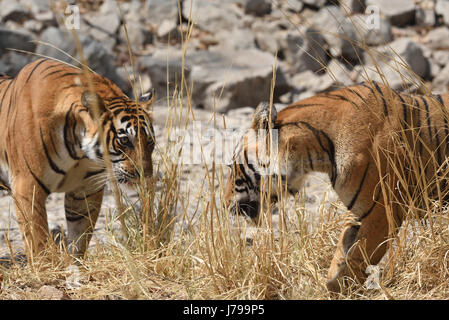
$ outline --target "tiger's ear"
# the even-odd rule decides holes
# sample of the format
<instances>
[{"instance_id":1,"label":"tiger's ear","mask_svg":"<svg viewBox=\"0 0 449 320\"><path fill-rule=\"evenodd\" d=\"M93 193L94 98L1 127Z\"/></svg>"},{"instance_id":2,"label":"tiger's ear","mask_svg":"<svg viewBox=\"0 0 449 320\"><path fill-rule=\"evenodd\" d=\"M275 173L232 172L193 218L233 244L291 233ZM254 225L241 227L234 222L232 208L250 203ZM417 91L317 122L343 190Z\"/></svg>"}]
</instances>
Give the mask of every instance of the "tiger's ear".
<instances>
[{"instance_id":1,"label":"tiger's ear","mask_svg":"<svg viewBox=\"0 0 449 320\"><path fill-rule=\"evenodd\" d=\"M270 104L267 102L263 102L259 104L254 113L252 121L251 128L257 130L262 129L266 129L267 131L270 127L273 128L276 120L277 114L277 112L275 106L273 105L270 114Z\"/></svg>"},{"instance_id":2,"label":"tiger's ear","mask_svg":"<svg viewBox=\"0 0 449 320\"><path fill-rule=\"evenodd\" d=\"M98 108L98 117L102 114L107 111L107 110L103 102L103 101L97 93L89 91L84 91L82 95L81 101L83 105L83 106L87 108L90 115L93 119L96 119L96 115L95 108Z\"/></svg>"},{"instance_id":3,"label":"tiger's ear","mask_svg":"<svg viewBox=\"0 0 449 320\"><path fill-rule=\"evenodd\" d=\"M149 107L153 104L154 101L155 91L154 89L150 89L150 91L141 95L138 100L139 104L147 111L149 111Z\"/></svg>"}]
</instances>

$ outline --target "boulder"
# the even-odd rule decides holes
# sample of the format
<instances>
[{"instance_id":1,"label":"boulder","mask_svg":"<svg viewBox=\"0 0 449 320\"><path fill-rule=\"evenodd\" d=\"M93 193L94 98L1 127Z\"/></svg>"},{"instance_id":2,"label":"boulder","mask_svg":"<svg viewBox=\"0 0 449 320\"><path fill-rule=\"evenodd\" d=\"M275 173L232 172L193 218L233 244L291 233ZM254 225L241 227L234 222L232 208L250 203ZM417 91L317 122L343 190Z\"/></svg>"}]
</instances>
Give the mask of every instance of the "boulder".
<instances>
[{"instance_id":1,"label":"boulder","mask_svg":"<svg viewBox=\"0 0 449 320\"><path fill-rule=\"evenodd\" d=\"M424 37L423 41L425 45L429 48L433 50L442 49L449 49L449 28L445 26L443 26L432 30L428 32L428 34Z\"/></svg>"},{"instance_id":2,"label":"boulder","mask_svg":"<svg viewBox=\"0 0 449 320\"><path fill-rule=\"evenodd\" d=\"M87 14L83 17L90 27L89 34L96 40L102 43L108 50L112 51L116 43L116 39L119 28L121 24L121 20L118 13L111 12L104 14Z\"/></svg>"},{"instance_id":3,"label":"boulder","mask_svg":"<svg viewBox=\"0 0 449 320\"><path fill-rule=\"evenodd\" d=\"M341 8L342 6L343 11L349 15L356 13L363 13L365 9L364 0L341 0L339 1Z\"/></svg>"},{"instance_id":4,"label":"boulder","mask_svg":"<svg viewBox=\"0 0 449 320\"><path fill-rule=\"evenodd\" d=\"M178 8L178 0L146 0L144 8L145 13L144 16L148 22L153 25L159 25L165 20L171 20L176 22L179 21L179 12L180 8Z\"/></svg>"},{"instance_id":5,"label":"boulder","mask_svg":"<svg viewBox=\"0 0 449 320\"><path fill-rule=\"evenodd\" d=\"M284 9L298 13L303 9L304 5L304 3L300 0L289 0L284 3Z\"/></svg>"},{"instance_id":6,"label":"boulder","mask_svg":"<svg viewBox=\"0 0 449 320\"><path fill-rule=\"evenodd\" d=\"M369 7L370 6L377 7L381 15L393 25L395 26L402 27L414 23L415 17L415 5L414 0L393 0L395 1L387 0L366 0L366 6Z\"/></svg>"},{"instance_id":7,"label":"boulder","mask_svg":"<svg viewBox=\"0 0 449 320\"><path fill-rule=\"evenodd\" d=\"M156 95L161 98L172 97L175 88L179 89L181 84L181 80L183 72L182 58L183 54L180 50L159 49L150 55L142 56L139 61L139 69L141 73L147 73L150 77L152 85L156 92ZM190 66L185 66L184 71L185 77L188 78L190 70Z\"/></svg>"},{"instance_id":8,"label":"boulder","mask_svg":"<svg viewBox=\"0 0 449 320\"><path fill-rule=\"evenodd\" d=\"M321 33L321 35L329 45L330 54L334 57L338 57L342 55L342 48L344 40L341 36L343 29L341 31L342 23L346 18L345 12L338 6L333 5L324 7L309 20L314 28ZM350 37L353 37L353 32L351 27L345 33L350 33Z\"/></svg>"},{"instance_id":9,"label":"boulder","mask_svg":"<svg viewBox=\"0 0 449 320\"><path fill-rule=\"evenodd\" d=\"M400 38L385 46L378 47L370 52L372 54L365 54L366 67L366 72L369 78L376 81L382 81L382 78L379 74L376 65L393 89L397 89L405 85L411 85L419 83L416 77L427 78L430 72L429 62L424 55L424 48L419 44L408 38ZM364 81L366 74L362 73L360 81Z\"/></svg>"},{"instance_id":10,"label":"boulder","mask_svg":"<svg viewBox=\"0 0 449 320\"><path fill-rule=\"evenodd\" d=\"M142 24L133 22L129 20L126 25L127 33L127 37L126 35L124 27L122 26L119 31L119 39L122 44L128 45L128 40L133 52L138 52L143 49L146 44L151 44L153 41L153 34L146 28Z\"/></svg>"},{"instance_id":11,"label":"boulder","mask_svg":"<svg viewBox=\"0 0 449 320\"><path fill-rule=\"evenodd\" d=\"M302 0L303 3L308 6L313 8L318 9L324 7L327 1L328 0Z\"/></svg>"},{"instance_id":12,"label":"boulder","mask_svg":"<svg viewBox=\"0 0 449 320\"><path fill-rule=\"evenodd\" d=\"M76 47L74 43L71 39L71 35L64 33L61 29L51 26L44 30L41 35L40 40L42 43L37 44L36 53L50 57L70 63L74 63L74 61L67 55L63 53L55 48L58 48L63 51L72 56L76 55ZM47 45L46 43L51 44Z\"/></svg>"},{"instance_id":13,"label":"boulder","mask_svg":"<svg viewBox=\"0 0 449 320\"><path fill-rule=\"evenodd\" d=\"M223 30L230 30L243 27L244 25L241 14L239 12L232 2L217 0L193 0L185 0L183 3L183 8L182 12L184 19L188 20L191 12L191 18L199 29L210 32L213 34Z\"/></svg>"},{"instance_id":14,"label":"boulder","mask_svg":"<svg viewBox=\"0 0 449 320\"><path fill-rule=\"evenodd\" d=\"M294 74L308 70L317 71L321 69L326 65L328 60L327 45L325 40L319 31L311 27L307 28L303 27L298 30L287 31L279 41L279 45L281 52L285 58L286 62L290 64L291 66L290 72Z\"/></svg>"},{"instance_id":15,"label":"boulder","mask_svg":"<svg viewBox=\"0 0 449 320\"><path fill-rule=\"evenodd\" d=\"M435 11L431 9L424 9L420 7L418 7L417 9L416 7L415 19L416 25L426 27L430 27L435 25L436 23L436 18Z\"/></svg>"},{"instance_id":16,"label":"boulder","mask_svg":"<svg viewBox=\"0 0 449 320\"><path fill-rule=\"evenodd\" d=\"M445 0L437 0L435 6L435 12L437 16L441 16L443 21L445 25L449 25L449 1Z\"/></svg>"},{"instance_id":17,"label":"boulder","mask_svg":"<svg viewBox=\"0 0 449 320\"><path fill-rule=\"evenodd\" d=\"M346 18L343 22L342 30L347 31L348 29L347 36L351 35L354 37L350 40L360 41L362 46L366 45L371 46L375 46L382 45L389 42L393 40L392 28L390 23L386 20L380 17L378 28L371 25L370 21L369 16L362 14L356 14ZM351 53L353 50L350 49Z\"/></svg>"},{"instance_id":18,"label":"boulder","mask_svg":"<svg viewBox=\"0 0 449 320\"><path fill-rule=\"evenodd\" d=\"M271 0L245 0L244 3L244 9L246 14L249 14L257 16L263 16L269 14L270 14L272 7Z\"/></svg>"},{"instance_id":19,"label":"boulder","mask_svg":"<svg viewBox=\"0 0 449 320\"><path fill-rule=\"evenodd\" d=\"M4 52L9 52L8 48L10 48L34 52L36 45L33 41L37 39L36 38L33 33L30 32L25 29L15 30L8 29L6 28L0 27L0 57Z\"/></svg>"},{"instance_id":20,"label":"boulder","mask_svg":"<svg viewBox=\"0 0 449 320\"><path fill-rule=\"evenodd\" d=\"M237 28L230 31L226 31L228 30L218 32L215 36L219 43L218 48L228 50L256 49L256 39L254 33L250 29L246 28Z\"/></svg>"},{"instance_id":21,"label":"boulder","mask_svg":"<svg viewBox=\"0 0 449 320\"><path fill-rule=\"evenodd\" d=\"M273 69L274 57L270 54L254 49L240 50L233 52L211 51L201 51L188 54L186 60L191 67L190 80L194 88L192 97L197 107L203 107L210 110L216 109L219 112L226 112L231 109L246 106L254 106L263 101L269 100L270 94L271 83L273 76ZM285 86L286 82L281 73L281 69L278 68L276 74L276 84L280 84L275 89L276 94L284 94L286 90Z\"/></svg>"},{"instance_id":22,"label":"boulder","mask_svg":"<svg viewBox=\"0 0 449 320\"><path fill-rule=\"evenodd\" d=\"M30 19L32 15L28 8L27 8L19 2L15 1L0 1L0 21L4 22L9 21L14 21L22 24L25 20Z\"/></svg>"}]
</instances>

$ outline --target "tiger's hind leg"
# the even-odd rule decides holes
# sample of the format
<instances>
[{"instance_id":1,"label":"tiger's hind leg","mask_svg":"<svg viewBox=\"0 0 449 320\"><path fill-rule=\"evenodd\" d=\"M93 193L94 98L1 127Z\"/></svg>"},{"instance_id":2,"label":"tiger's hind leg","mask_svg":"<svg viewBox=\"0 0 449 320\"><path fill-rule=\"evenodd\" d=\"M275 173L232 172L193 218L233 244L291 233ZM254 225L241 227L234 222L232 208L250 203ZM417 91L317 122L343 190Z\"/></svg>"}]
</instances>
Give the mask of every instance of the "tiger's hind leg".
<instances>
[{"instance_id":1,"label":"tiger's hind leg","mask_svg":"<svg viewBox=\"0 0 449 320\"><path fill-rule=\"evenodd\" d=\"M68 252L74 257L78 258L83 256L87 248L93 233L94 229L101 207L103 197L104 189L87 195L85 192L70 192L65 194L65 210L68 232L67 238Z\"/></svg>"},{"instance_id":2,"label":"tiger's hind leg","mask_svg":"<svg viewBox=\"0 0 449 320\"><path fill-rule=\"evenodd\" d=\"M386 212L382 205L378 204L368 216L362 219L360 224L347 225L344 229L340 236L336 251L329 269L327 286L329 291L334 292L341 292L344 287L344 277L352 278L363 284L366 279L365 269L369 265L374 265L378 263L384 255L388 247L387 240L396 233L401 223L401 219L395 219L395 227L391 233L390 230Z\"/></svg>"}]
</instances>

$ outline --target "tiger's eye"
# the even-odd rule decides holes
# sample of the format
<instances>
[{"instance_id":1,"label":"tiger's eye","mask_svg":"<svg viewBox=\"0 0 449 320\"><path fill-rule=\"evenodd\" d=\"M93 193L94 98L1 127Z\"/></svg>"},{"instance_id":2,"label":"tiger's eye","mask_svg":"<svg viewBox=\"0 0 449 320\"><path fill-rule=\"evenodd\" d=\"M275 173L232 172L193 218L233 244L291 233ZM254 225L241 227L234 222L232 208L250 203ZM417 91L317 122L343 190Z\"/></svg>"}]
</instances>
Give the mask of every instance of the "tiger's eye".
<instances>
[{"instance_id":1,"label":"tiger's eye","mask_svg":"<svg viewBox=\"0 0 449 320\"><path fill-rule=\"evenodd\" d=\"M119 138L121 144L125 145L129 144L130 141L128 137L124 136L126 137L123 137Z\"/></svg>"}]
</instances>

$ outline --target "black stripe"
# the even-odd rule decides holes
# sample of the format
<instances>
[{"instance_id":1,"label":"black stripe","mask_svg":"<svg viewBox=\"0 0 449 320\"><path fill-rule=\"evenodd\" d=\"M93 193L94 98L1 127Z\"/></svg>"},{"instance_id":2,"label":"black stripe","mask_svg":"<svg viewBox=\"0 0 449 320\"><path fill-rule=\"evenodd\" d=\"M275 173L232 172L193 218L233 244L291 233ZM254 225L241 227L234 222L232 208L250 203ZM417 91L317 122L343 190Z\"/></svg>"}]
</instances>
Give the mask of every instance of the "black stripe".
<instances>
[{"instance_id":1,"label":"black stripe","mask_svg":"<svg viewBox=\"0 0 449 320\"><path fill-rule=\"evenodd\" d=\"M44 191L47 195L50 194L50 191L45 185L34 173L31 169L28 163L25 158L25 162L26 164L28 169L33 177L39 185Z\"/></svg>"},{"instance_id":2,"label":"black stripe","mask_svg":"<svg viewBox=\"0 0 449 320\"><path fill-rule=\"evenodd\" d=\"M407 106L404 100L400 94L398 92L394 91L393 91L398 97L401 102L403 110L403 115L405 124L407 124L408 123L407 118Z\"/></svg>"},{"instance_id":3,"label":"black stripe","mask_svg":"<svg viewBox=\"0 0 449 320\"><path fill-rule=\"evenodd\" d=\"M84 177L84 179L86 179L90 177L104 172L106 170L102 169L100 170L91 172L87 172Z\"/></svg>"},{"instance_id":4,"label":"black stripe","mask_svg":"<svg viewBox=\"0 0 449 320\"><path fill-rule=\"evenodd\" d=\"M66 172L59 168L50 156L47 148L43 138L43 135L41 127L39 127L40 131L40 136L41 140L44 150L44 152L46 156L52 170L59 174L64 175L66 174Z\"/></svg>"},{"instance_id":5,"label":"black stripe","mask_svg":"<svg viewBox=\"0 0 449 320\"><path fill-rule=\"evenodd\" d=\"M64 142L67 150L71 158L75 160L79 160L83 158L81 156L81 158L76 155L76 151L74 150L74 146L69 144L68 138L69 128L70 117L72 116L72 110L75 103L73 102L70 107L66 114L64 128ZM75 122L74 118L73 121ZM76 122L75 125L76 127ZM73 140L72 143L73 145Z\"/></svg>"},{"instance_id":6,"label":"black stripe","mask_svg":"<svg viewBox=\"0 0 449 320\"><path fill-rule=\"evenodd\" d=\"M368 211L363 214L359 219L358 217L358 221L362 221L364 219L371 213L375 206L378 202L378 201L380 197L381 191L380 189L372 205L368 210Z\"/></svg>"},{"instance_id":7,"label":"black stripe","mask_svg":"<svg viewBox=\"0 0 449 320\"><path fill-rule=\"evenodd\" d=\"M426 114L428 130L429 138L430 142L432 142L432 134L431 125L430 116L429 107L426 101L423 97L424 96L420 96L420 98L424 105L426 110Z\"/></svg>"},{"instance_id":8,"label":"black stripe","mask_svg":"<svg viewBox=\"0 0 449 320\"><path fill-rule=\"evenodd\" d=\"M297 122L303 125L311 131L315 136L318 141L321 148L328 154L329 160L331 162L332 170L330 179L331 179L332 186L335 187L335 185L337 177L337 170L335 160L335 150L334 145L332 141L329 137L324 131L316 129L308 123L303 121L301 121ZM327 140L328 144L328 149L325 148L321 140L321 136L322 136Z\"/></svg>"},{"instance_id":9,"label":"black stripe","mask_svg":"<svg viewBox=\"0 0 449 320\"><path fill-rule=\"evenodd\" d=\"M61 75L56 79L59 79L64 77L73 76L81 76L84 74L81 72L82 73L78 72L69 72L65 73Z\"/></svg>"},{"instance_id":10,"label":"black stripe","mask_svg":"<svg viewBox=\"0 0 449 320\"><path fill-rule=\"evenodd\" d=\"M33 69L31 71L28 76L28 77L25 82L25 86L27 84L34 72L42 63L47 61L47 59L42 59L41 61L37 63Z\"/></svg>"},{"instance_id":11,"label":"black stripe","mask_svg":"<svg viewBox=\"0 0 449 320\"><path fill-rule=\"evenodd\" d=\"M244 169L244 168L243 164L239 164L239 167L241 172L245 178L246 183L247 183L249 188L252 189L254 189L254 185L251 180L251 179L246 173Z\"/></svg>"},{"instance_id":12,"label":"black stripe","mask_svg":"<svg viewBox=\"0 0 449 320\"><path fill-rule=\"evenodd\" d=\"M363 175L359 186L354 196L350 202L347 207L348 210L351 210L355 203L363 186L364 182L365 179L368 171L369 163L368 164L366 167Z\"/></svg>"},{"instance_id":13,"label":"black stripe","mask_svg":"<svg viewBox=\"0 0 449 320\"><path fill-rule=\"evenodd\" d=\"M384 109L384 114L386 118L388 115L388 111L387 104L385 98L381 89L377 83L373 81L372 83L373 83L376 89L380 95L382 100Z\"/></svg>"},{"instance_id":14,"label":"black stripe","mask_svg":"<svg viewBox=\"0 0 449 320\"><path fill-rule=\"evenodd\" d=\"M0 103L0 110L2 109L3 103L8 91L10 87L14 81L15 80L11 80L11 81L6 88L4 94L3 92L3 96L2 99ZM12 96L10 96L10 99L12 99Z\"/></svg>"},{"instance_id":15,"label":"black stripe","mask_svg":"<svg viewBox=\"0 0 449 320\"><path fill-rule=\"evenodd\" d=\"M443 114L444 125L445 129L445 137L444 141L446 142L447 145L447 140L449 137L449 129L448 118L449 116L445 107L444 103L440 94L437 94L436 97L438 101L441 105L441 110Z\"/></svg>"},{"instance_id":16,"label":"black stripe","mask_svg":"<svg viewBox=\"0 0 449 320\"><path fill-rule=\"evenodd\" d=\"M57 73L64 71L65 70L57 70L52 72L51 72L43 76L42 80L45 79L50 76Z\"/></svg>"},{"instance_id":17,"label":"black stripe","mask_svg":"<svg viewBox=\"0 0 449 320\"><path fill-rule=\"evenodd\" d=\"M309 149L307 147L307 153L308 157L309 165L312 171L314 171L314 168L313 163Z\"/></svg>"},{"instance_id":18,"label":"black stripe","mask_svg":"<svg viewBox=\"0 0 449 320\"><path fill-rule=\"evenodd\" d=\"M336 100L342 100L350 103L357 108L360 106L348 98L345 97L339 94L333 93L329 93L327 94L323 94L324 97Z\"/></svg>"}]
</instances>

